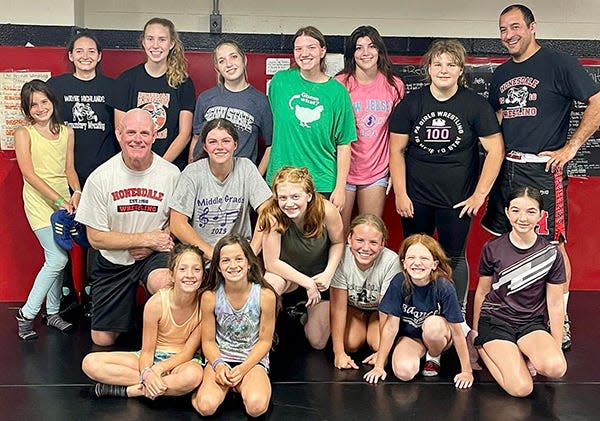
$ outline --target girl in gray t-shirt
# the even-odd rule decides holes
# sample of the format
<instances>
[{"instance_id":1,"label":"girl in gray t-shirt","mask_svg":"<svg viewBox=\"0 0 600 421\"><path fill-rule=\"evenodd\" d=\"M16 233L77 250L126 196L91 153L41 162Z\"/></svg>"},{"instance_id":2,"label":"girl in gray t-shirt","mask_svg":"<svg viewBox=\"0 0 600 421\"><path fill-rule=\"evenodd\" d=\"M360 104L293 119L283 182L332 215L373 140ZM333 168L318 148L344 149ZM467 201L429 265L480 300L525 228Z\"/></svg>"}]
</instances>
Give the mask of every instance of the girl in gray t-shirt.
<instances>
[{"instance_id":1,"label":"girl in gray t-shirt","mask_svg":"<svg viewBox=\"0 0 600 421\"><path fill-rule=\"evenodd\" d=\"M358 369L357 365L346 352L357 352L366 342L375 353L379 346L379 327L380 321L377 309L379 302L385 293L392 278L401 271L399 260L396 253L384 246L389 233L380 217L372 214L363 214L354 218L350 226L350 231L342 260L336 271L331 284L331 309L330 314L332 339L335 358L334 363L335 367L341 369L351 368ZM363 362L374 361L372 355Z\"/></svg>"}]
</instances>

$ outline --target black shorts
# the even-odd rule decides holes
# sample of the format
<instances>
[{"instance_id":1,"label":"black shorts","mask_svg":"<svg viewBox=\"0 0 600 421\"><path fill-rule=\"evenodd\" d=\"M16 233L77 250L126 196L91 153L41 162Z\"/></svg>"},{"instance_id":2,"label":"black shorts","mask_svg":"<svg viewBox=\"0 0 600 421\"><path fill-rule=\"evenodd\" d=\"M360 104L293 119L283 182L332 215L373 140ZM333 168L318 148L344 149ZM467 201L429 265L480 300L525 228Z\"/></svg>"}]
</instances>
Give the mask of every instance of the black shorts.
<instances>
[{"instance_id":1,"label":"black shorts","mask_svg":"<svg viewBox=\"0 0 600 421\"><path fill-rule=\"evenodd\" d=\"M101 253L97 253L93 265L91 277L92 311L92 319L91 328L94 330L116 332L126 332L136 327L136 291L139 284L146 285L149 274L156 269L168 267L168 253L160 252L155 252L146 258L127 266L115 264L104 258Z\"/></svg>"},{"instance_id":2,"label":"black shorts","mask_svg":"<svg viewBox=\"0 0 600 421\"><path fill-rule=\"evenodd\" d=\"M514 327L495 317L491 316L482 316L479 321L478 330L478 335L475 339L475 345L480 346L493 340L505 340L516 344L520 338L534 331L540 330L549 332L548 326L543 317L538 317L529 322L517 327Z\"/></svg>"},{"instance_id":3,"label":"black shorts","mask_svg":"<svg viewBox=\"0 0 600 421\"><path fill-rule=\"evenodd\" d=\"M544 201L544 209L536 230L539 235L552 242L566 241L566 234L568 221L567 208L567 192L568 178L565 171L545 172L545 163L520 162L512 159L505 159L500 173L490 193L486 212L481 221L482 226L494 235L500 235L510 231L511 227L505 213L506 202L510 191L516 187L531 186L539 189Z\"/></svg>"},{"instance_id":4,"label":"black shorts","mask_svg":"<svg viewBox=\"0 0 600 421\"><path fill-rule=\"evenodd\" d=\"M303 286L298 286L295 290L283 294L282 298L284 307L293 306L303 302L305 303L307 300L307 291ZM330 287L328 289L324 291L320 291L321 301L330 301Z\"/></svg>"},{"instance_id":5,"label":"black shorts","mask_svg":"<svg viewBox=\"0 0 600 421\"><path fill-rule=\"evenodd\" d=\"M231 369L243 363L241 362L235 362L227 361L223 360L223 362L231 368ZM261 360L256 364L265 370L268 375L270 371ZM208 364L208 360L204 358L204 362L202 364L203 367L206 367Z\"/></svg>"}]
</instances>

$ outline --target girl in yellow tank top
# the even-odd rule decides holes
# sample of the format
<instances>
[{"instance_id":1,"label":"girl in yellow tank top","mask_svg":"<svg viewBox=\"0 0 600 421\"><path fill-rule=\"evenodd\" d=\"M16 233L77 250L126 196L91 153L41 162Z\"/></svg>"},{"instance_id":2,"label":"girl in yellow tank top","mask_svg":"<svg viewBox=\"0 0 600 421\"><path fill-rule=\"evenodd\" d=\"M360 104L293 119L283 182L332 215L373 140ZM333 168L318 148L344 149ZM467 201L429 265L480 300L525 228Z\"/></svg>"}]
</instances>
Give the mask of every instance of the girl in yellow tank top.
<instances>
[{"instance_id":1,"label":"girl in yellow tank top","mask_svg":"<svg viewBox=\"0 0 600 421\"><path fill-rule=\"evenodd\" d=\"M66 209L70 214L76 210L81 195L79 181L74 168L74 137L72 129L61 124L57 113L58 99L43 81L35 79L24 84L21 91L21 110L30 124L15 130L15 148L17 160L24 180L23 195L25 213L32 229L44 251L45 261L35 280L25 304L19 311L17 317L19 337L24 340L37 339L37 334L33 329L34 319L40 311L44 298L46 298L47 324L61 331L69 331L73 326L61 318L59 313L63 271L68 259L67 253L55 243L50 223L50 215L58 208ZM69 187L74 191L73 196L69 195Z\"/></svg>"},{"instance_id":2,"label":"girl in yellow tank top","mask_svg":"<svg viewBox=\"0 0 600 421\"><path fill-rule=\"evenodd\" d=\"M186 394L197 388L203 378L202 360L199 354L201 339L201 319L198 291L204 275L204 261L202 251L194 245L178 244L171 253L169 260L169 268L173 281L173 287L162 289L149 299L144 308L142 342L141 352L98 352L87 354L82 363L82 368L86 375L97 382L92 390L92 395L98 398L107 397L145 397L153 399L159 396L178 396Z\"/></svg>"}]
</instances>

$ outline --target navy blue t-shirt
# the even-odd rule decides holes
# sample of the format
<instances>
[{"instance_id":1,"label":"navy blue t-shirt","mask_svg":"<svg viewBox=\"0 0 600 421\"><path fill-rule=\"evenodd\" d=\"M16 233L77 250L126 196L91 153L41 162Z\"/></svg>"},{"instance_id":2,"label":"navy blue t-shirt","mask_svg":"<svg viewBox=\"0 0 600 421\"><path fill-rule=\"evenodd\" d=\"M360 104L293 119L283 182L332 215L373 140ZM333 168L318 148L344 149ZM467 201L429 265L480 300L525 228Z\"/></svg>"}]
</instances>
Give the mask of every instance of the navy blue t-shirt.
<instances>
[{"instance_id":1,"label":"navy blue t-shirt","mask_svg":"<svg viewBox=\"0 0 600 421\"><path fill-rule=\"evenodd\" d=\"M537 154L542 151L552 151L563 147L567 139L571 108L574 100L585 102L600 90L600 88L580 64L575 57L548 49L542 48L524 62L517 63L510 60L498 67L491 77L489 101L494 109L502 111L502 131L507 151L514 150L528 153Z\"/></svg>"},{"instance_id":2,"label":"navy blue t-shirt","mask_svg":"<svg viewBox=\"0 0 600 421\"><path fill-rule=\"evenodd\" d=\"M405 294L403 290L403 284L405 280L404 273L400 272L393 278L387 291L379 305L379 311L401 318L400 335L419 339L423 336L421 327L426 318L432 315L439 315L443 317L450 323L462 323L464 320L453 283L443 277L422 287L413 285L412 293L410 299L405 304Z\"/></svg>"}]
</instances>

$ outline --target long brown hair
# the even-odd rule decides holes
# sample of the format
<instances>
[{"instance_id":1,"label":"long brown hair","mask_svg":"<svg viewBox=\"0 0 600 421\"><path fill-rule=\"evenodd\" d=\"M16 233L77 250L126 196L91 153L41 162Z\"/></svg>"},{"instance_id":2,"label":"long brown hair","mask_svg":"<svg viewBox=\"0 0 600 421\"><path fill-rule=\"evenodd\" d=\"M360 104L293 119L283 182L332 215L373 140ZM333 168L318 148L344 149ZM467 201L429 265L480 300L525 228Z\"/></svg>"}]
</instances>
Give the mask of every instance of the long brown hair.
<instances>
[{"instance_id":1,"label":"long brown hair","mask_svg":"<svg viewBox=\"0 0 600 421\"><path fill-rule=\"evenodd\" d=\"M318 41L321 48L326 48L326 42L324 36L320 30L313 26L307 26L298 29L294 36L292 40L292 46L294 46L296 39L302 36L307 36L312 38ZM320 63L319 65L321 72L325 73L326 67L325 57L320 59ZM294 60L294 66L292 67L297 66Z\"/></svg>"},{"instance_id":2,"label":"long brown hair","mask_svg":"<svg viewBox=\"0 0 600 421\"><path fill-rule=\"evenodd\" d=\"M50 131L55 135L59 134L62 121L60 115L60 104L57 96L44 81L38 79L34 79L22 85L20 96L21 110L28 122L33 125L36 121L31 114L32 100L33 93L38 92L44 94L53 105L53 112L50 118L49 125Z\"/></svg>"},{"instance_id":3,"label":"long brown hair","mask_svg":"<svg viewBox=\"0 0 600 421\"><path fill-rule=\"evenodd\" d=\"M71 37L67 43L66 47L67 51L67 59L68 55L73 53L76 41L82 38L86 38L90 40L95 43L98 54L101 55L102 51L102 46L98 40L94 33L86 29L78 32ZM101 67L101 63L102 62L98 61L95 70L96 74L100 73ZM74 63L71 63L74 73L76 70Z\"/></svg>"},{"instance_id":4,"label":"long brown hair","mask_svg":"<svg viewBox=\"0 0 600 421\"><path fill-rule=\"evenodd\" d=\"M205 122L201 132L199 138L203 145L206 143L207 136L212 130L217 129L221 129L227 132L231 136L235 143L237 149L237 145L239 145L239 135L237 129L234 124L230 121L224 118L217 118L212 120ZM194 162L202 158L207 158L208 156L206 151L203 147L200 152L194 157Z\"/></svg>"},{"instance_id":5,"label":"long brown hair","mask_svg":"<svg viewBox=\"0 0 600 421\"><path fill-rule=\"evenodd\" d=\"M431 272L430 277L433 284L440 278L445 278L452 283L452 271L449 259L439 242L432 237L426 234L413 234L406 238L401 245L398 253L405 280L403 284L403 289L405 297L405 302L410 301L414 285L407 271L402 264L407 252L408 248L415 244L420 243L429 250L433 257L434 261L438 262L436 269Z\"/></svg>"},{"instance_id":6,"label":"long brown hair","mask_svg":"<svg viewBox=\"0 0 600 421\"><path fill-rule=\"evenodd\" d=\"M312 195L312 200L308 202L304 218L303 236L307 238L315 238L321 236L325 228L324 224L325 214L325 205L323 196L316 192L313 180L309 173L307 168L287 167L283 167L278 171L273 179L271 189L273 193L272 197L266 201L266 206L259 216L258 223L258 227L259 231L269 231L274 228L278 233L283 233L287 231L293 222L288 216L283 213L279 206L277 195L277 188L280 184L285 183L297 184L303 189L305 193ZM276 220L274 226L272 226L272 219Z\"/></svg>"},{"instance_id":7,"label":"long brown hair","mask_svg":"<svg viewBox=\"0 0 600 421\"><path fill-rule=\"evenodd\" d=\"M223 275L219 270L219 266L222 249L226 246L238 244L242 250L244 255L248 261L249 266L248 277L248 281L252 283L258 284L263 288L271 290L279 302L279 296L272 286L264 279L259 260L255 254L246 238L239 234L228 234L220 239L216 244L214 248L209 271L208 276L203 279L200 289L200 295L207 291L216 291L219 286L225 282ZM277 308L279 308L279 303L277 303Z\"/></svg>"},{"instance_id":8,"label":"long brown hair","mask_svg":"<svg viewBox=\"0 0 600 421\"><path fill-rule=\"evenodd\" d=\"M358 26L346 40L344 51L344 68L338 73L344 76L344 84L348 85L348 79L356 74L356 61L354 56L358 39L364 37L369 37L372 43L378 50L378 58L377 65L378 71L384 75L389 85L393 87L396 91L398 96L398 100L402 99L403 95L403 90L397 85L392 68L392 62L387 51L385 44L380 34L377 29L371 26Z\"/></svg>"}]
</instances>

